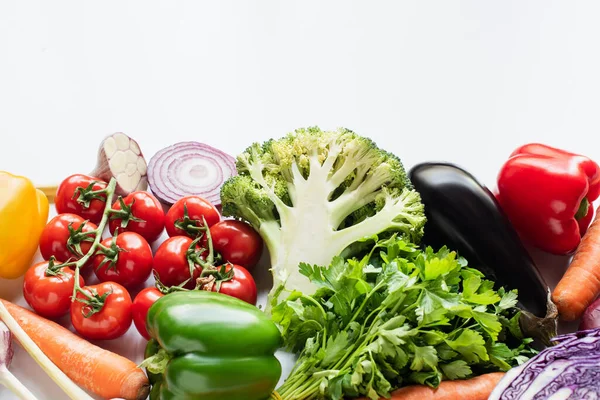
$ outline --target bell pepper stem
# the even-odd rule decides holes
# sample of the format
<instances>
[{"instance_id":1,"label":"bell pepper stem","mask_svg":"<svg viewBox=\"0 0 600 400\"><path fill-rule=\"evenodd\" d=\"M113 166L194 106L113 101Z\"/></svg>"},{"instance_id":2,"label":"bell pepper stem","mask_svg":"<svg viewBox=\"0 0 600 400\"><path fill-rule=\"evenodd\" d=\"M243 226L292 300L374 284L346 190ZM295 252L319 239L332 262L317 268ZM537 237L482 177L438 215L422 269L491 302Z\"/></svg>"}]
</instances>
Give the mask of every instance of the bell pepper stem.
<instances>
[{"instance_id":1,"label":"bell pepper stem","mask_svg":"<svg viewBox=\"0 0 600 400\"><path fill-rule=\"evenodd\" d=\"M168 364L172 357L166 350L160 349L157 353L149 357L142 361L138 366L140 368L146 368L150 372L154 374L161 374L165 371Z\"/></svg>"},{"instance_id":2,"label":"bell pepper stem","mask_svg":"<svg viewBox=\"0 0 600 400\"><path fill-rule=\"evenodd\" d=\"M575 220L579 220L583 218L588 214L589 210L589 203L588 198L584 197L580 204L580 205L576 214L575 215Z\"/></svg>"}]
</instances>

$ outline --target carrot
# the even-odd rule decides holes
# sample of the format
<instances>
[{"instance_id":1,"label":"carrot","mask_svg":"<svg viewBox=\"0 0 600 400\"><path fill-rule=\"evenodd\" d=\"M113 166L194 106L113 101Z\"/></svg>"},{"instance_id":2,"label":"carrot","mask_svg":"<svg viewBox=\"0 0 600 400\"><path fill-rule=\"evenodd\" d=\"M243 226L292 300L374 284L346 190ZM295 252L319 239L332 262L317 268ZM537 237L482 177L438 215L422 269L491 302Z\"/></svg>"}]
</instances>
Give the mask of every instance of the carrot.
<instances>
[{"instance_id":1,"label":"carrot","mask_svg":"<svg viewBox=\"0 0 600 400\"><path fill-rule=\"evenodd\" d=\"M149 382L144 372L131 361L126 358L94 345L81 338L55 322L47 320L23 308L4 300L0 300L21 327L54 364L79 386L103 398L120 398L128 400L138 400L145 399L149 393Z\"/></svg>"},{"instance_id":2,"label":"carrot","mask_svg":"<svg viewBox=\"0 0 600 400\"><path fill-rule=\"evenodd\" d=\"M487 400L493 390L505 373L498 372L481 375L467 380L442 381L438 387L434 389L424 385L418 385L408 386L395 391L391 395L391 400Z\"/></svg>"},{"instance_id":3,"label":"carrot","mask_svg":"<svg viewBox=\"0 0 600 400\"><path fill-rule=\"evenodd\" d=\"M568 321L573 321L578 319L582 316L586 309L600 294L600 208L598 208L593 222L583 237L567 270L552 293L552 299L558 309L561 319Z\"/></svg>"}]
</instances>

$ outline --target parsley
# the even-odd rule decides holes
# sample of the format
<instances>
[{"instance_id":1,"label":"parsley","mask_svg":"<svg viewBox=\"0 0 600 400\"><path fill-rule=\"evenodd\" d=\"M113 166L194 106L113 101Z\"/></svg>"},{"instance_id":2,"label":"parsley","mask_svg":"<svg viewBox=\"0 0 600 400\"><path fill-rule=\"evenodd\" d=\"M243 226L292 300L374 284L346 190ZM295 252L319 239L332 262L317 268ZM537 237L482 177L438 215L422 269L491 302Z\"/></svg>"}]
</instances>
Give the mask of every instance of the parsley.
<instances>
[{"instance_id":1,"label":"parsley","mask_svg":"<svg viewBox=\"0 0 600 400\"><path fill-rule=\"evenodd\" d=\"M393 237L377 243L370 253L360 260L335 258L329 267L301 264L300 272L320 288L313 296L306 296L296 291L272 310L273 319L280 327L286 348L299 354L299 359L290 376L278 391L285 400L318 399L340 400L346 397L365 396L374 400L388 396L392 390L410 384L418 383L436 387L442 380L465 379L483 371L507 370L525 361L536 352L530 347L531 339L524 339L518 325L517 292L502 289L494 290L494 282L485 279L481 272L468 267L466 261L444 247L436 252L430 248L422 249Z\"/></svg>"}]
</instances>

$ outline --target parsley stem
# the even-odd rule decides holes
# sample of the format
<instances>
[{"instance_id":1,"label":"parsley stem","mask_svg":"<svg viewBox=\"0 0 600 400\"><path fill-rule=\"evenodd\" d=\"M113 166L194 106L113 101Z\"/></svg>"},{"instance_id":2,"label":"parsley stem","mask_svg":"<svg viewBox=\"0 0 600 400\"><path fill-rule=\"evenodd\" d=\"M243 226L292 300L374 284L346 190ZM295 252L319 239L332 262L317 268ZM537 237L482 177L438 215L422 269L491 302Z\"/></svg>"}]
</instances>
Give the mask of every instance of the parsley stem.
<instances>
[{"instance_id":1,"label":"parsley stem","mask_svg":"<svg viewBox=\"0 0 600 400\"><path fill-rule=\"evenodd\" d=\"M325 321L327 321L327 314L319 302L314 299L314 298L310 296L306 296L302 295L301 298L309 301L316 305L323 315ZM325 347L326 345L327 335L327 331L326 326L322 326L323 336L323 342L322 346Z\"/></svg>"},{"instance_id":2,"label":"parsley stem","mask_svg":"<svg viewBox=\"0 0 600 400\"><path fill-rule=\"evenodd\" d=\"M391 315L395 315L400 306L402 305L407 296L406 294L403 294L400 301L400 299L399 299L391 310L390 313ZM407 310L410 310L410 306L403 308L403 309L402 313L405 314ZM417 303L413 303L411 306L413 305Z\"/></svg>"},{"instance_id":3,"label":"parsley stem","mask_svg":"<svg viewBox=\"0 0 600 400\"><path fill-rule=\"evenodd\" d=\"M355 319L359 316L362 311L362 310L366 305L368 301L374 293L378 291L386 282L382 279L365 297L359 308L354 314L352 318L347 325L348 325L356 320Z\"/></svg>"},{"instance_id":4,"label":"parsley stem","mask_svg":"<svg viewBox=\"0 0 600 400\"><path fill-rule=\"evenodd\" d=\"M366 335L368 335L372 328L376 325L374 320L369 326L369 330L364 334L364 327L367 326L368 322L372 316L376 313L380 314L386 308L377 308L370 313L365 320L365 322L361 325L361 329L358 338L355 342L346 353L331 369L340 369L340 364L344 363L342 369L345 369L349 367L347 360L349 356L351 361L358 353L361 353L357 350L362 350L366 345L369 341L362 340L361 342L361 338ZM358 347L355 351L355 349L358 343Z\"/></svg>"},{"instance_id":5,"label":"parsley stem","mask_svg":"<svg viewBox=\"0 0 600 400\"><path fill-rule=\"evenodd\" d=\"M286 400L300 400L309 399L313 397L318 390L320 384L319 380L315 380L312 376L306 375L299 375L298 378L301 378L290 388L278 389L278 393Z\"/></svg>"}]
</instances>

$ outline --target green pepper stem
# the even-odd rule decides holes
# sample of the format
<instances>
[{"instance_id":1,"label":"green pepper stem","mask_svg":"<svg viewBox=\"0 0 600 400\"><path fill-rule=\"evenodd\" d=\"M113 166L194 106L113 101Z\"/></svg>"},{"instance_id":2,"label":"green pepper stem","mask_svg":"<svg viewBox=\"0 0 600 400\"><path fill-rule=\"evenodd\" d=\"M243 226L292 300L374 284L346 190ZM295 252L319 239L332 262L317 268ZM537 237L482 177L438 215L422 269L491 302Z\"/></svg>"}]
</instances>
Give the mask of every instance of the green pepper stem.
<instances>
[{"instance_id":1,"label":"green pepper stem","mask_svg":"<svg viewBox=\"0 0 600 400\"><path fill-rule=\"evenodd\" d=\"M142 361L138 366L138 368L146 368L150 373L157 374L161 374L165 371L168 364L172 357L167 351L161 348L157 353L149 357Z\"/></svg>"}]
</instances>

